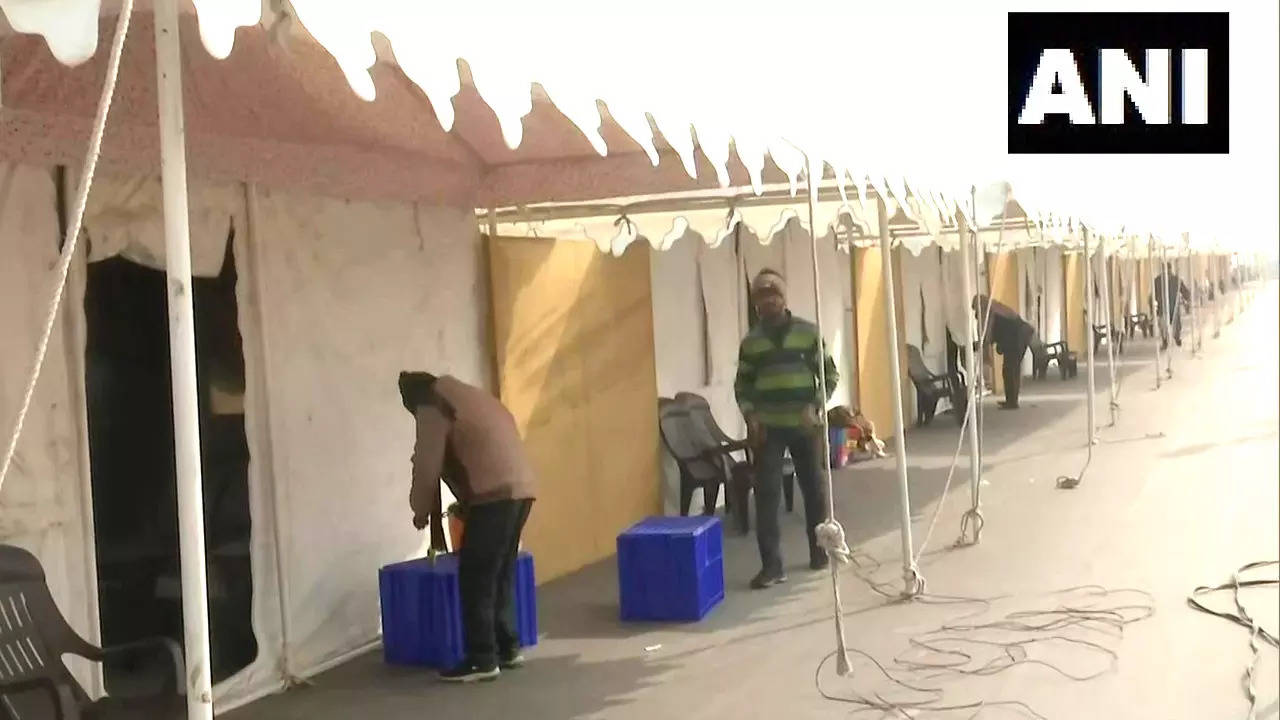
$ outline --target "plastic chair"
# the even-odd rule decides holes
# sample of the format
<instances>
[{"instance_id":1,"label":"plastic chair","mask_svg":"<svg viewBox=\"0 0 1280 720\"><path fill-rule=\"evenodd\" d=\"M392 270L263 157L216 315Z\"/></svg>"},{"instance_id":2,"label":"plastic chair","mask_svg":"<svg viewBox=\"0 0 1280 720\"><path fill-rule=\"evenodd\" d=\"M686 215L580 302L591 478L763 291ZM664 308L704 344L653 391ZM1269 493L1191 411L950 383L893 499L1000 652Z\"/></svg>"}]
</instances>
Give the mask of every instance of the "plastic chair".
<instances>
[{"instance_id":1,"label":"plastic chair","mask_svg":"<svg viewBox=\"0 0 1280 720\"><path fill-rule=\"evenodd\" d=\"M101 649L85 641L70 627L54 602L42 567L36 557L24 549L0 544L0 718L7 720L97 720L145 717L155 720L180 716L185 705L177 691L185 681L182 654L176 643L166 638L157 638ZM143 698L106 698L93 702L60 660L65 655L74 655L99 663L113 657L145 652L166 655L173 665L174 675L160 696Z\"/></svg>"},{"instance_id":2,"label":"plastic chair","mask_svg":"<svg viewBox=\"0 0 1280 720\"><path fill-rule=\"evenodd\" d=\"M939 399L956 397L956 389L959 382L957 378L937 374L930 371L924 361L921 351L915 345L907 345L908 357L908 374L917 392L917 424L921 426L928 425L934 417ZM963 420L963 414L958 413L957 417Z\"/></svg>"}]
</instances>

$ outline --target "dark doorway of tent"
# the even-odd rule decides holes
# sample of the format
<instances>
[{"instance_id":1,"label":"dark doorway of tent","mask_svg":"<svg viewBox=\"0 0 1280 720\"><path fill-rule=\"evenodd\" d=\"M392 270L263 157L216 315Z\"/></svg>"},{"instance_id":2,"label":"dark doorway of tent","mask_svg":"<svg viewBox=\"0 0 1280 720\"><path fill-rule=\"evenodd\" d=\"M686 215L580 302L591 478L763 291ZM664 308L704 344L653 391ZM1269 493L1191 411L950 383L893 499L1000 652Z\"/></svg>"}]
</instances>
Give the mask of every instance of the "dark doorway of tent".
<instances>
[{"instance_id":1,"label":"dark doorway of tent","mask_svg":"<svg viewBox=\"0 0 1280 720\"><path fill-rule=\"evenodd\" d=\"M86 386L100 617L104 645L112 646L155 637L168 637L182 645L183 628L166 284L164 272L115 257L88 265L85 305L87 319ZM230 238L219 276L194 279L194 299L213 681L224 680L252 663L258 651L251 620L250 518L247 475L249 458L244 421L244 363L237 317L235 262ZM150 692L163 680L164 664L152 666L136 658L124 657L103 667L107 691L112 694Z\"/></svg>"}]
</instances>

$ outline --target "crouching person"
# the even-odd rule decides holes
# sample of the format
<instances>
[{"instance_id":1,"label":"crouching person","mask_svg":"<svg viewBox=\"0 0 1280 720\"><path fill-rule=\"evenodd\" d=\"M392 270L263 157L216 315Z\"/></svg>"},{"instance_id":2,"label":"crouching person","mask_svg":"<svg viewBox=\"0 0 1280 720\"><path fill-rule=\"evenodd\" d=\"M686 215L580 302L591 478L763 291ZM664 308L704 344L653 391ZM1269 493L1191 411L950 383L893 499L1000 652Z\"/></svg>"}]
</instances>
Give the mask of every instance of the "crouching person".
<instances>
[{"instance_id":1,"label":"crouching person","mask_svg":"<svg viewBox=\"0 0 1280 720\"><path fill-rule=\"evenodd\" d=\"M459 552L459 577L461 609L466 646L463 664L441 674L442 681L463 682L495 679L502 669L514 669L523 663L510 611L520 537L534 501L534 473L526 455L513 417L492 394L448 376L438 377L425 373L401 373L399 382L402 399L417 421L410 498L414 526L420 530L428 526L431 510L438 505L441 478L466 510L465 540Z\"/></svg>"}]
</instances>

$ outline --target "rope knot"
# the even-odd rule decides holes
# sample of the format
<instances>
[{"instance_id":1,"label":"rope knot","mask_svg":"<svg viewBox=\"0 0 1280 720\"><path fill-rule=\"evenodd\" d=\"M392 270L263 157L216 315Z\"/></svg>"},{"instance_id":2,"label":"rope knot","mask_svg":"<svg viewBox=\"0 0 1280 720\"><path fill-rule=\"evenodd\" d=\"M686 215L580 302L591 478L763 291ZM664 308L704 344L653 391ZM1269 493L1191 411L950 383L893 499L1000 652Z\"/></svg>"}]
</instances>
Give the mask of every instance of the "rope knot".
<instances>
[{"instance_id":1,"label":"rope knot","mask_svg":"<svg viewBox=\"0 0 1280 720\"><path fill-rule=\"evenodd\" d=\"M830 558L841 564L849 564L852 560L852 553L847 544L844 529L840 523L833 519L829 519L815 527L815 536L816 542L827 554Z\"/></svg>"}]
</instances>

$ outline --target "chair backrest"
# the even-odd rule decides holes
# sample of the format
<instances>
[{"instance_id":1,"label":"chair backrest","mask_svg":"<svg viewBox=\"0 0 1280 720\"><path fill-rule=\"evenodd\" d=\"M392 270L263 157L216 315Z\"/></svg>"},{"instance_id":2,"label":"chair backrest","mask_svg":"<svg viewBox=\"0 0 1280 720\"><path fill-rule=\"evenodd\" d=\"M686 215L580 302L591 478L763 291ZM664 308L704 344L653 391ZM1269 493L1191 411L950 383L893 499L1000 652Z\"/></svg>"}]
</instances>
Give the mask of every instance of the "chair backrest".
<instances>
[{"instance_id":1,"label":"chair backrest","mask_svg":"<svg viewBox=\"0 0 1280 720\"><path fill-rule=\"evenodd\" d=\"M25 549L0 544L0 696L30 708L31 698L11 698L6 689L19 691L13 694L30 695L33 684L41 681L69 690L77 703L86 704L88 699L83 689L67 670L62 661L63 655L72 654L96 661L101 659L101 652L81 638L65 620L50 593L42 566L37 558ZM42 717L46 715L31 712L30 717Z\"/></svg>"},{"instance_id":2,"label":"chair backrest","mask_svg":"<svg viewBox=\"0 0 1280 720\"><path fill-rule=\"evenodd\" d=\"M935 375L928 368L924 361L921 351L916 346L907 344L908 357L908 373L911 380L916 383L928 382Z\"/></svg>"},{"instance_id":3,"label":"chair backrest","mask_svg":"<svg viewBox=\"0 0 1280 720\"><path fill-rule=\"evenodd\" d=\"M712 446L733 442L732 438L721 428L715 418L708 401L702 396L695 393L682 392L675 395L675 400L684 405L694 423L707 432L700 440L709 440Z\"/></svg>"},{"instance_id":4,"label":"chair backrest","mask_svg":"<svg viewBox=\"0 0 1280 720\"><path fill-rule=\"evenodd\" d=\"M684 471L697 478L713 477L717 471L715 465L705 459L704 453L708 448L699 438L705 433L693 419L684 403L668 398L659 398L659 415L660 433L667 449Z\"/></svg>"}]
</instances>

